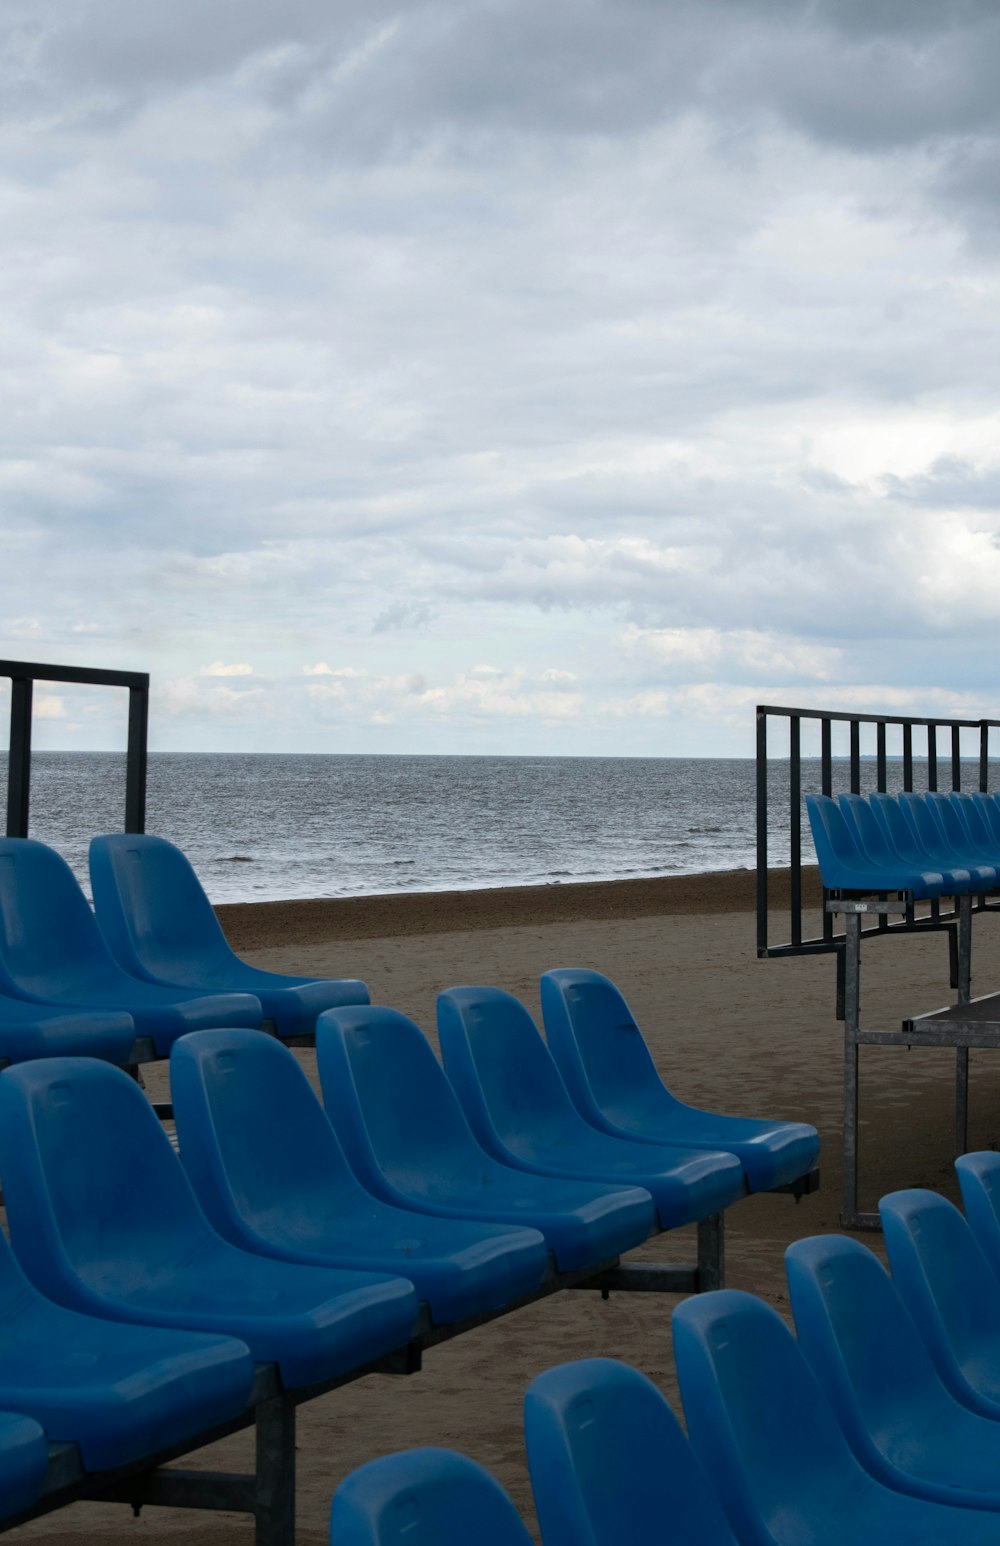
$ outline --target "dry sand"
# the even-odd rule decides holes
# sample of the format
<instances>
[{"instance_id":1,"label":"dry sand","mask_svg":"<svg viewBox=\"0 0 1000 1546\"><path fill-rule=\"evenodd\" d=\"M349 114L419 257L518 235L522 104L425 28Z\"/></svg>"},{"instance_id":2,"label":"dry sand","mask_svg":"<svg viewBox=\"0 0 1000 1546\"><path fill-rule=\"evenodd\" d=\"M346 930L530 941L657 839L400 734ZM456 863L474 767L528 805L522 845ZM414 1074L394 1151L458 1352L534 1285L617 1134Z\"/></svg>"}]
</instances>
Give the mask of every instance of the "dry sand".
<instances>
[{"instance_id":1,"label":"dry sand","mask_svg":"<svg viewBox=\"0 0 1000 1546\"><path fill-rule=\"evenodd\" d=\"M754 1291L786 1313L782 1251L794 1237L838 1228L842 1042L834 1011L834 964L831 956L756 960L752 874L730 876L219 908L235 947L259 965L299 973L362 977L375 1000L402 1009L433 1035L435 995L445 986L482 981L510 989L538 1013L538 976L552 966L580 965L603 971L621 986L670 1087L685 1100L735 1112L809 1121L822 1133L822 1190L797 1206L788 1196L750 1198L729 1211L728 1285ZM461 1448L494 1470L534 1528L520 1429L521 1395L535 1373L557 1362L595 1354L623 1358L648 1372L676 1404L669 1331L670 1297L560 1293L427 1353L423 1371L410 1379L370 1378L299 1409L298 1538L306 1546L326 1542L328 1497L343 1474L370 1457L418 1443ZM940 1050L866 1049L863 1054L862 1207L896 1186L924 1185L955 1195L950 1146L953 1054ZM171 1546L241 1546L254 1540L247 1517L149 1509L135 1522L124 1508L77 1505L15 1532L34 1541L137 1542L168 1537ZM903 1016L950 1002L944 935L874 940L863 952L863 1023L895 1029ZM989 1052L972 1052L971 1146L988 1148L1000 1142L1000 1067ZM1000 981L1000 928L988 914L974 922L974 993L988 992ZM241 1435L199 1455L198 1464L244 1468L251 1458L251 1438ZM645 1256L683 1260L693 1253L693 1233L685 1230L645 1247ZM770 941L787 939L786 919L774 918Z\"/></svg>"}]
</instances>

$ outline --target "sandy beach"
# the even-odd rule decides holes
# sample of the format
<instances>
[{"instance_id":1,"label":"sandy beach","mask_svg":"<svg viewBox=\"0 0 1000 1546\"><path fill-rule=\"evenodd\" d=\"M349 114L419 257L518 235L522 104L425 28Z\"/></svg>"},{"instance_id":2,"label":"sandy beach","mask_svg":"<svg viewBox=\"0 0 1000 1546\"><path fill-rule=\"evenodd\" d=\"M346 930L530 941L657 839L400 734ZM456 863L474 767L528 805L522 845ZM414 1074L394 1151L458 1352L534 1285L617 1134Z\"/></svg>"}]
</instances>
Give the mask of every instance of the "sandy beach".
<instances>
[{"instance_id":1,"label":"sandy beach","mask_svg":"<svg viewBox=\"0 0 1000 1546\"><path fill-rule=\"evenodd\" d=\"M728 1284L754 1291L786 1312L782 1251L792 1238L838 1228L842 1045L834 1010L834 962L830 956L757 961L755 951L753 874L343 900L236 905L218 909L234 948L256 963L276 970L366 979L374 999L411 1014L433 1038L435 997L443 987L472 982L494 983L519 995L537 1016L539 973L554 966L581 965L605 972L623 989L668 1084L684 1100L740 1113L804 1120L819 1126L822 1139L822 1189L798 1205L786 1196L748 1198L728 1213ZM298 1522L302 1546L326 1542L329 1495L346 1471L378 1454L418 1443L458 1447L487 1465L510 1491L530 1526L534 1526L520 1430L521 1398L532 1375L556 1362L597 1354L625 1359L646 1371L676 1403L669 1330L671 1298L577 1293L555 1296L427 1353L423 1371L410 1379L370 1378L299 1409ZM952 1053L936 1050L868 1049L863 1057L862 1206L895 1187L924 1184L955 1195L951 1158ZM94 1542L251 1543L250 1519L149 1509L135 1522L126 1509L78 1505L18 1530L11 1539ZM944 935L872 941L863 955L863 1022L895 1029L903 1016L950 1002ZM1000 1065L988 1052L972 1053L971 1147L1000 1143ZM1000 978L1000 927L988 914L974 922L974 994L992 990ZM199 1464L242 1468L250 1462L251 1438L242 1434L196 1457ZM683 1260L693 1254L693 1232L678 1232L643 1248L646 1257ZM775 918L771 940L788 937ZM311 1072L312 1053L299 1054Z\"/></svg>"}]
</instances>

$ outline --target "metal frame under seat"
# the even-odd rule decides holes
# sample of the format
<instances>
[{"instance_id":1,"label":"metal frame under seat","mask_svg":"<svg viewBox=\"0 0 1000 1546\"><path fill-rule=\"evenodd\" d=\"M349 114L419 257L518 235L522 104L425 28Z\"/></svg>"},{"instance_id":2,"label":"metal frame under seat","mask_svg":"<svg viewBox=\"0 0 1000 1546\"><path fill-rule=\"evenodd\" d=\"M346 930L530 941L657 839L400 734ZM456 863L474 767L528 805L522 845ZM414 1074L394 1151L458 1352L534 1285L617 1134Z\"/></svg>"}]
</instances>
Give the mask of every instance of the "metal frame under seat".
<instances>
[{"instance_id":1,"label":"metal frame under seat","mask_svg":"<svg viewBox=\"0 0 1000 1546\"><path fill-rule=\"evenodd\" d=\"M123 1503L138 1513L144 1505L228 1511L254 1515L256 1546L295 1546L296 1407L371 1374L411 1375L421 1370L424 1351L564 1289L599 1290L606 1300L612 1291L688 1294L724 1286L724 1219L719 1213L697 1224L697 1260L695 1264L622 1263L617 1258L573 1274L550 1271L538 1289L495 1310L446 1326L433 1326L427 1317L411 1342L387 1356L316 1386L288 1391L283 1389L275 1365L258 1365L249 1403L242 1415L172 1448L113 1471L85 1472L75 1443L50 1443L48 1468L41 1496L27 1510L0 1520L0 1534L76 1501ZM251 1426L255 1427L255 1462L253 1472L237 1473L174 1467L168 1463Z\"/></svg>"},{"instance_id":2,"label":"metal frame under seat","mask_svg":"<svg viewBox=\"0 0 1000 1546\"><path fill-rule=\"evenodd\" d=\"M971 1001L972 897L968 894L957 898L957 1002L953 1006L904 1020L899 1032L864 1030L860 1024L860 968L862 920L866 915L904 915L913 902L904 896L901 900L868 900L834 897L826 901L826 912L846 918L843 951L844 1088L842 1199L841 1225L856 1230L880 1230L879 1214L858 1211L859 1093L859 1048L864 1045L890 1047L952 1047L956 1051L954 1140L956 1156L967 1149L969 1047L1000 1047L1000 994Z\"/></svg>"}]
</instances>

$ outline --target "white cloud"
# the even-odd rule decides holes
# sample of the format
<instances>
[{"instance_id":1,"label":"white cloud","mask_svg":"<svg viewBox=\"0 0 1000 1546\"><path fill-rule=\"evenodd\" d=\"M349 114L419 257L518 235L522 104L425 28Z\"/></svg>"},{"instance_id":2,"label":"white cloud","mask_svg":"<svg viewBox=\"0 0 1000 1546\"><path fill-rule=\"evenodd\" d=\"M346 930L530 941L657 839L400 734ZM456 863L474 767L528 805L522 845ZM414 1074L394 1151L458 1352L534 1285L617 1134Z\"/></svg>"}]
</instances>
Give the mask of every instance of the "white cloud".
<instances>
[{"instance_id":1,"label":"white cloud","mask_svg":"<svg viewBox=\"0 0 1000 1546\"><path fill-rule=\"evenodd\" d=\"M197 7L10 0L0 61L0 280L19 303L6 322L0 380L1 653L152 670L166 743L257 745L279 725L285 744L365 747L365 727L379 723L379 747L480 750L502 733L526 750L606 750L609 734L638 748L653 716L665 714L674 751L718 713L735 725L758 693L864 691L993 705L1000 513L996 364L1000 20L993 5L962 0L774 5L772 0L569 4L289 0L280 10L256 0L203 17Z\"/></svg>"}]
</instances>

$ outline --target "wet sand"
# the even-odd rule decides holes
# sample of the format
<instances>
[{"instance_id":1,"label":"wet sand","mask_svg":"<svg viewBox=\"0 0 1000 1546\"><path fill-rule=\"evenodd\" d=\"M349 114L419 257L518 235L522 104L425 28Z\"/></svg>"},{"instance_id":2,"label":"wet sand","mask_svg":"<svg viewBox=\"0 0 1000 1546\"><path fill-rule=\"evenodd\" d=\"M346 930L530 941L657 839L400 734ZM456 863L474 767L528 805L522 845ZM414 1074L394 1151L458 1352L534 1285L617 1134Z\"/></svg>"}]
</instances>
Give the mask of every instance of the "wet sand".
<instances>
[{"instance_id":1,"label":"wet sand","mask_svg":"<svg viewBox=\"0 0 1000 1546\"><path fill-rule=\"evenodd\" d=\"M838 1229L842 1042L834 1011L834 961L828 956L756 960L753 874L476 892L221 907L220 918L235 947L260 966L306 974L363 977L374 998L412 1015L433 1038L435 996L447 985L488 981L516 993L538 1014L538 976L552 966L580 965L603 971L621 986L670 1087L686 1101L741 1113L810 1121L822 1132L822 1189L797 1206L789 1196L747 1198L728 1213L728 1285L753 1290L786 1313L782 1251L794 1237ZM422 1372L408 1379L370 1378L299 1409L298 1522L302 1546L326 1542L329 1495L343 1474L372 1456L418 1443L461 1448L495 1471L534 1528L520 1429L520 1399L533 1374L559 1361L596 1355L624 1358L646 1371L676 1403L669 1330L671 1297L563 1293L428 1352ZM861 1206L896 1187L925 1184L956 1196L951 1159L952 1053L941 1050L864 1049ZM247 1517L149 1509L135 1522L126 1509L78 1504L10 1536L85 1544L170 1540L171 1546L242 1546L254 1539ZM950 1002L946 936L873 940L863 955L863 1022L895 1029L903 1016ZM972 1052L970 1137L974 1149L1000 1144L1000 1062L989 1052ZM987 914L974 922L974 993L1000 987L1000 921ZM251 1436L241 1435L197 1456L198 1464L242 1468L251 1461ZM693 1231L680 1231L643 1248L645 1258L681 1260L693 1254ZM772 919L771 943L787 938L787 920ZM772 895L780 902L782 877L773 877Z\"/></svg>"}]
</instances>

